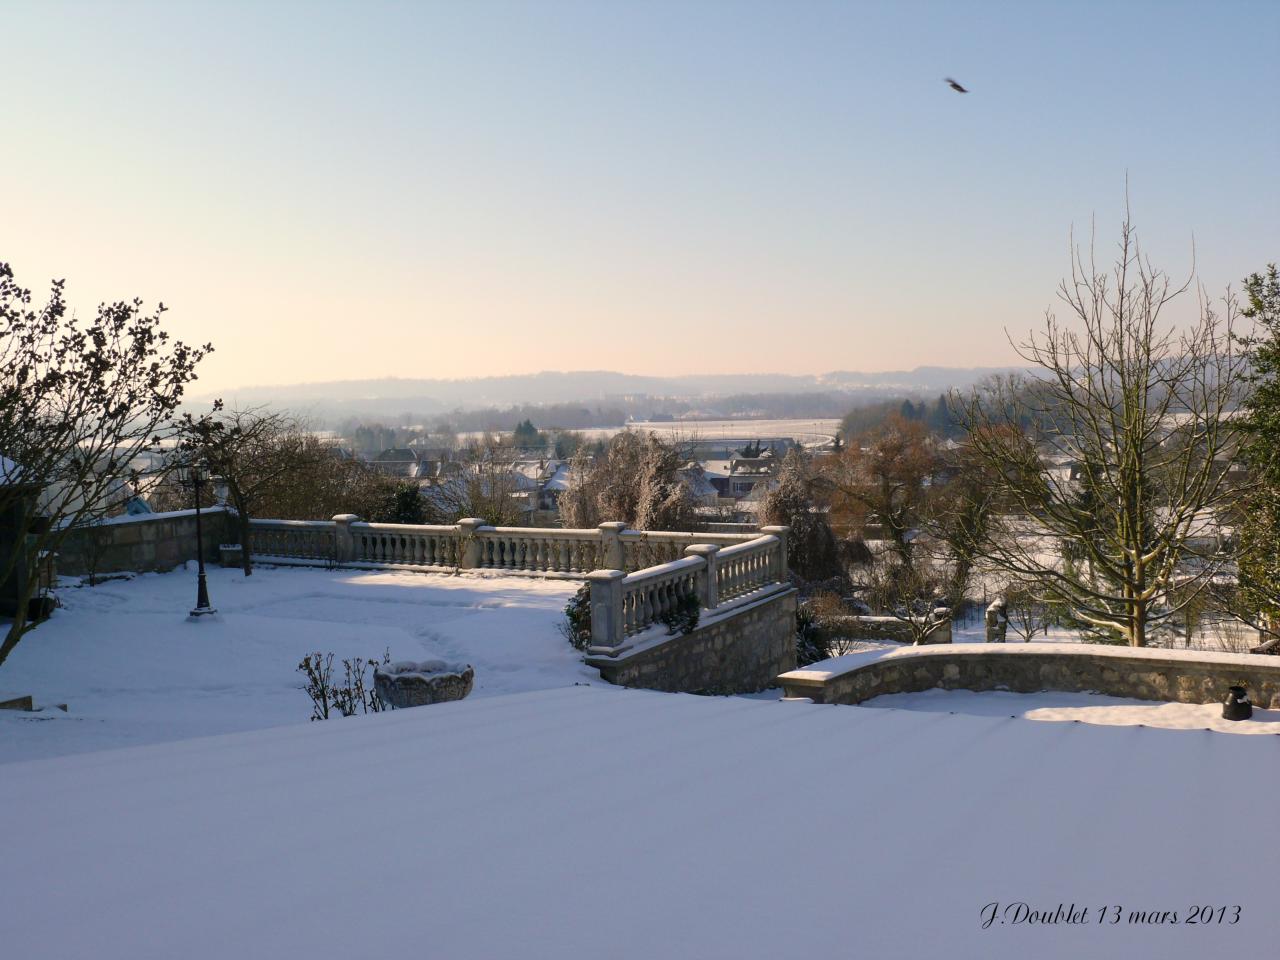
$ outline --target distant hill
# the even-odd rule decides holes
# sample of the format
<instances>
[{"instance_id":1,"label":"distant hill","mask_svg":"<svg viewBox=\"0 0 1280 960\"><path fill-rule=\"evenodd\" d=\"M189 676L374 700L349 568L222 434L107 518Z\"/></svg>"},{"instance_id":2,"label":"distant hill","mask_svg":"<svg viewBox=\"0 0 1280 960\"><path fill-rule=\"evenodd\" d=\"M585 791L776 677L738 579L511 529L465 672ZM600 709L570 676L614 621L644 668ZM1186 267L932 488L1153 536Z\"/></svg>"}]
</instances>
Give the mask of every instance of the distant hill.
<instances>
[{"instance_id":1,"label":"distant hill","mask_svg":"<svg viewBox=\"0 0 1280 960\"><path fill-rule=\"evenodd\" d=\"M850 401L901 395L933 395L952 387L963 387L1012 368L967 368L919 367L909 371L875 372L839 371L820 375L728 374L659 377L603 371L543 372L533 374L460 379L414 379L388 378L245 387L218 393L228 404L242 407L264 405L285 409L306 410L323 417L413 414L428 416L452 411L570 403L644 408L645 401L676 400L688 401L747 395L851 394ZM214 395L192 397L194 403L208 402Z\"/></svg>"}]
</instances>

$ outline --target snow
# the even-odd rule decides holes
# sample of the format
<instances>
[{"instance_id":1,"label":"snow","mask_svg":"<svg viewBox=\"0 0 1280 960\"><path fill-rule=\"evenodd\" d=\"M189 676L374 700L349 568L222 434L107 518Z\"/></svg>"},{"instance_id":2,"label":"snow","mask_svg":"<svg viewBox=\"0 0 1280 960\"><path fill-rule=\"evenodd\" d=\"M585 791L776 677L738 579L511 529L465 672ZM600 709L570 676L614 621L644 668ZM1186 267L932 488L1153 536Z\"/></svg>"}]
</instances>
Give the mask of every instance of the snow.
<instances>
[{"instance_id":1,"label":"snow","mask_svg":"<svg viewBox=\"0 0 1280 960\"><path fill-rule=\"evenodd\" d=\"M1280 820L1247 813L1251 798L1280 794L1279 740L1216 734L1280 732L1280 712L1256 709L1254 721L1223 722L1218 705L1161 704L1079 694L940 691L883 697L854 708L757 697L697 697L612 688L586 667L555 627L577 583L526 578L261 567L247 580L238 570L209 569L216 618L188 623L195 569L58 591L66 606L27 637L0 671L2 685L72 710L0 714L0 843L8 884L0 902L0 939L6 956L145 960L402 955L450 958L743 958L777 956L1015 958L1270 955L1280 932L1271 892L1280 864ZM297 662L315 649L350 656L474 663L475 691L465 701L312 723ZM1090 924L981 926L981 911L991 902L1088 908ZM1240 906L1240 922L1197 929L1127 923L1128 909L1186 912L1191 905ZM1119 926L1095 923L1099 904L1122 904L1127 917ZM841 658L893 656L899 646Z\"/></svg>"},{"instance_id":2,"label":"snow","mask_svg":"<svg viewBox=\"0 0 1280 960\"><path fill-rule=\"evenodd\" d=\"M666 960L787 956L1000 958L1268 956L1280 936L1272 886L1280 864L1280 820L1244 814L1280 789L1275 740L1194 732L1035 722L1011 718L661 694L594 686L475 699L390 713L0 767L0 845L9 882L0 903L0 941L13 957L220 960L224 958L388 956ZM992 902L1085 907L1091 922L1073 926L980 925L982 910ZM1186 911L1191 905L1240 906L1238 923L1202 927L1129 924L1128 910ZM1127 919L1115 926L1095 922L1101 904L1121 904Z\"/></svg>"},{"instance_id":3,"label":"snow","mask_svg":"<svg viewBox=\"0 0 1280 960\"><path fill-rule=\"evenodd\" d=\"M1195 704L1149 701L1081 693L1049 691L1031 694L996 691L936 690L886 695L864 701L862 706L996 717L1014 716L1032 720L1087 723L1114 726L1138 726L1251 735L1280 735L1280 710L1261 709L1255 703L1252 718L1246 721L1223 720L1221 704Z\"/></svg>"},{"instance_id":4,"label":"snow","mask_svg":"<svg viewBox=\"0 0 1280 960\"><path fill-rule=\"evenodd\" d=\"M0 670L0 687L35 697L37 705L69 704L69 712L18 713L0 710L0 762L241 731L307 721L311 708L296 667L304 655L321 650L345 657L381 658L388 650L393 660L442 660L475 665L474 698L600 680L556 629L566 602L580 584L562 580L259 566L248 579L238 570L208 567L209 591L218 616L191 623L186 617L195 600L195 564L188 569L57 591L64 606L24 638Z\"/></svg>"},{"instance_id":5,"label":"snow","mask_svg":"<svg viewBox=\"0 0 1280 960\"><path fill-rule=\"evenodd\" d=\"M96 525L114 525L138 522L159 521L170 519L195 516L197 510L193 508L173 511L155 512L136 514L123 514L94 521ZM219 505L217 506L205 507L200 510L201 515L208 515L216 513L233 512L227 507Z\"/></svg>"}]
</instances>

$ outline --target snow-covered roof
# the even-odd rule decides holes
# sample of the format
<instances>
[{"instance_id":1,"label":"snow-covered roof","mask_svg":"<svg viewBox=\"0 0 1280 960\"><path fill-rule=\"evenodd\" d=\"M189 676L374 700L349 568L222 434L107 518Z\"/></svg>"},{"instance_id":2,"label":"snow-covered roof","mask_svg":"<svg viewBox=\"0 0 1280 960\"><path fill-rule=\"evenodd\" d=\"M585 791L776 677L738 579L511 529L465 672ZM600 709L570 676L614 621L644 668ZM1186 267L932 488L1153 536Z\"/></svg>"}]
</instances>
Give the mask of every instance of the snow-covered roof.
<instances>
[{"instance_id":1,"label":"snow-covered roof","mask_svg":"<svg viewBox=\"0 0 1280 960\"><path fill-rule=\"evenodd\" d=\"M568 489L569 484L572 472L572 466L567 462L557 464L555 471L545 484L545 489L555 491L562 491Z\"/></svg>"},{"instance_id":2,"label":"snow-covered roof","mask_svg":"<svg viewBox=\"0 0 1280 960\"><path fill-rule=\"evenodd\" d=\"M1219 821L1233 790L1265 798L1280 794L1280 770L1269 738L743 699L681 696L592 685L482 699L5 767L3 850L10 883L0 909L9 955L134 957L395 956L415 937L438 957L674 958L819 956L902 957L1205 957L1203 938L1128 920L1127 910L1179 911L1205 902L1240 920L1211 930L1217 953L1261 957L1273 952L1280 928L1267 878L1280 866L1280 818L1253 817L1243 832ZM1087 923L983 924L983 910L1017 902L1052 915L1072 901ZM1122 922L1100 926L1096 913L1102 904L1121 904ZM335 864L360 864L356 874L335 873ZM355 778L335 790L335 770Z\"/></svg>"}]
</instances>

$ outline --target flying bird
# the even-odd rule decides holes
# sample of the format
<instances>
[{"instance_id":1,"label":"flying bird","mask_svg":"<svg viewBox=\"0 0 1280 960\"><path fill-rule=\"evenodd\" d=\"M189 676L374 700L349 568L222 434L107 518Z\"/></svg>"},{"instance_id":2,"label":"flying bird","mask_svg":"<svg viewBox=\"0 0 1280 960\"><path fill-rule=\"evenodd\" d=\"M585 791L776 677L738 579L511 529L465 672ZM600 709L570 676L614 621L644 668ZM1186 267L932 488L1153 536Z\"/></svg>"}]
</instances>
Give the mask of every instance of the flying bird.
<instances>
[{"instance_id":1,"label":"flying bird","mask_svg":"<svg viewBox=\"0 0 1280 960\"><path fill-rule=\"evenodd\" d=\"M970 92L953 79L948 77L943 80L955 91L962 94Z\"/></svg>"}]
</instances>

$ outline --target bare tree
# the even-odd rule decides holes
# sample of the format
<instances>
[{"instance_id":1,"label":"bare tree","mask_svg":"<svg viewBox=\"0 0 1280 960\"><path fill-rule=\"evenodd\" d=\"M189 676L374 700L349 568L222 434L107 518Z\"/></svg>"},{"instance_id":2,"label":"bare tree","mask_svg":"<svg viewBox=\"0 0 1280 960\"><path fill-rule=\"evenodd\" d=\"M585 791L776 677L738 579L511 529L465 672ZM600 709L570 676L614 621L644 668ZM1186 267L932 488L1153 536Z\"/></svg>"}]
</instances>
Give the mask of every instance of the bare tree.
<instances>
[{"instance_id":1,"label":"bare tree","mask_svg":"<svg viewBox=\"0 0 1280 960\"><path fill-rule=\"evenodd\" d=\"M384 508L387 498L394 493L395 481L374 472L362 462L342 458L289 414L260 408L223 412L217 404L213 412L200 417L184 416L179 459L196 457L204 460L226 492L227 499L237 512L244 575L252 574L251 518L265 516L281 519L327 519L336 513L349 512L368 517Z\"/></svg>"},{"instance_id":2,"label":"bare tree","mask_svg":"<svg viewBox=\"0 0 1280 960\"><path fill-rule=\"evenodd\" d=\"M571 527L594 526L602 521L621 521L641 530L695 530L700 522L696 512L696 501L687 478L683 474L685 455L680 444L664 442L654 435L624 430L612 438L604 454L591 464L580 458L575 460L569 487L560 497L560 512L565 525Z\"/></svg>"},{"instance_id":3,"label":"bare tree","mask_svg":"<svg viewBox=\"0 0 1280 960\"><path fill-rule=\"evenodd\" d=\"M788 452L779 471L777 485L768 491L762 499L760 517L763 524L789 526L788 557L790 567L806 580L825 580L840 576L842 568L837 544L827 519L826 511L815 500L815 470L811 458L797 448Z\"/></svg>"},{"instance_id":4,"label":"bare tree","mask_svg":"<svg viewBox=\"0 0 1280 960\"><path fill-rule=\"evenodd\" d=\"M81 321L68 314L63 281L55 281L44 307L33 307L30 291L19 286L9 265L0 262L0 455L0 513L10 518L9 537L0 549L0 583L14 584L16 609L0 650L2 664L30 627L25 614L38 583L41 558L57 549L72 527L101 518L125 500L136 476L135 461L156 450L172 428L172 418L187 384L195 379L195 366L213 347L192 347L171 339L161 326L164 305L146 313L140 300L100 304L93 318Z\"/></svg>"},{"instance_id":5,"label":"bare tree","mask_svg":"<svg viewBox=\"0 0 1280 960\"><path fill-rule=\"evenodd\" d=\"M1221 313L1213 310L1197 287L1198 317L1181 331L1162 319L1168 304L1191 289L1191 279L1178 286L1142 256L1133 228L1126 216L1114 267L1102 273L1089 252L1072 247L1072 272L1058 292L1072 320L1068 325L1048 310L1043 330L1016 347L1033 372L1032 377L996 380L953 402L974 456L986 466L1004 507L980 549L983 559L1019 579L1033 581L1044 598L1060 601L1095 637L1146 646L1153 630L1175 615L1209 582L1222 559L1196 546L1233 495L1225 467L1235 443L1230 415L1239 400L1242 361L1231 336L1237 309L1229 293Z\"/></svg>"},{"instance_id":6,"label":"bare tree","mask_svg":"<svg viewBox=\"0 0 1280 960\"><path fill-rule=\"evenodd\" d=\"M923 425L894 414L880 427L852 439L842 453L825 459L816 481L830 499L832 524L843 533L850 533L865 539L888 540L900 564L910 565L913 560L913 542L927 515L927 504L939 466L938 450Z\"/></svg>"},{"instance_id":7,"label":"bare tree","mask_svg":"<svg viewBox=\"0 0 1280 960\"><path fill-rule=\"evenodd\" d=\"M225 488L228 500L237 512L244 576L252 574L250 518L257 516L262 493L297 464L301 438L292 420L283 414L259 409L223 411L217 403L213 413L199 417L185 415L183 425L183 435L177 462L192 459L202 460Z\"/></svg>"},{"instance_id":8,"label":"bare tree","mask_svg":"<svg viewBox=\"0 0 1280 960\"><path fill-rule=\"evenodd\" d=\"M521 484L516 465L517 451L494 435L486 435L466 448L459 458L453 473L440 477L426 494L433 518L445 522L455 522L460 518L477 517L494 526L509 526L519 524L522 511L516 495L520 492Z\"/></svg>"},{"instance_id":9,"label":"bare tree","mask_svg":"<svg viewBox=\"0 0 1280 960\"><path fill-rule=\"evenodd\" d=\"M912 563L903 563L891 556L867 569L867 579L860 586L860 594L877 615L892 617L907 628L914 644L928 643L931 637L949 623L952 614L946 604L946 589L949 581L946 572L923 557L914 557Z\"/></svg>"}]
</instances>

